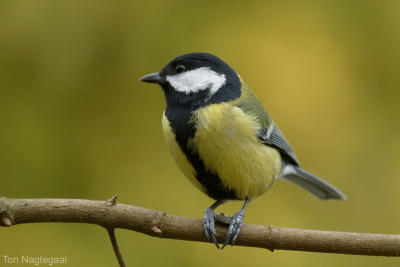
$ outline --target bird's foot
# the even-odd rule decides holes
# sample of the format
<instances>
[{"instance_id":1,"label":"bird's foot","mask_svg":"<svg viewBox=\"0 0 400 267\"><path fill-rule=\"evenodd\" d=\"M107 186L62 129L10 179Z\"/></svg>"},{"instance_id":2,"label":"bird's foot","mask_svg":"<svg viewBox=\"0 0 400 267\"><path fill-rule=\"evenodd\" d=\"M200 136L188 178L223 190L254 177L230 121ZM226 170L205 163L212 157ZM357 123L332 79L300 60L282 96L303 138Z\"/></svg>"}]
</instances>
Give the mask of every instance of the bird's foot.
<instances>
[{"instance_id":1,"label":"bird's foot","mask_svg":"<svg viewBox=\"0 0 400 267\"><path fill-rule=\"evenodd\" d=\"M205 234L210 241L215 244L218 249L220 248L216 238L217 236L216 230L215 227L214 213L213 209L209 208L208 207L204 213L204 216L203 223Z\"/></svg>"},{"instance_id":2,"label":"bird's foot","mask_svg":"<svg viewBox=\"0 0 400 267\"><path fill-rule=\"evenodd\" d=\"M221 249L223 249L226 245L230 244L232 245L235 243L240 232L240 230L243 224L244 216L244 211L243 209L237 212L236 212L231 221L229 227L225 240L225 241Z\"/></svg>"}]
</instances>

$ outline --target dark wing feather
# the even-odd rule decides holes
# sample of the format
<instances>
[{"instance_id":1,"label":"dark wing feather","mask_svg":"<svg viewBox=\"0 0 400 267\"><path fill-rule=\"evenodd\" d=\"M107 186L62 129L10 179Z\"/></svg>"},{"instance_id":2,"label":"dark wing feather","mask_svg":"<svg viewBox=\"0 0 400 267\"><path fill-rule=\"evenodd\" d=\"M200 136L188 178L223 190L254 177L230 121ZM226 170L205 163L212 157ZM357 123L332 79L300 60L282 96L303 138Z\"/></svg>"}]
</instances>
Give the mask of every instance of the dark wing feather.
<instances>
[{"instance_id":1,"label":"dark wing feather","mask_svg":"<svg viewBox=\"0 0 400 267\"><path fill-rule=\"evenodd\" d=\"M283 158L290 162L291 163L297 165L295 166L299 166L297 158L293 150L290 145L286 140L284 136L277 126L273 123L272 123L268 129L263 128L265 129L260 130L257 136L260 142L261 142L267 145L277 148L280 152Z\"/></svg>"}]
</instances>

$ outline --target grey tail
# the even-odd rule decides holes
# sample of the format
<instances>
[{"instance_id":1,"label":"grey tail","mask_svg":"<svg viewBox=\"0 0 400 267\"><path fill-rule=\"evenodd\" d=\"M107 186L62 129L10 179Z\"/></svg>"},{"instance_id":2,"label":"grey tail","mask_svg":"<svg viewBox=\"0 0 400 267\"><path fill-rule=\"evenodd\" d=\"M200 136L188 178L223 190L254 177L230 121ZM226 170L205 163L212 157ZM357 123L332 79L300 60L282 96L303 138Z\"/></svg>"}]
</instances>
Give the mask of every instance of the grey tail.
<instances>
[{"instance_id":1,"label":"grey tail","mask_svg":"<svg viewBox=\"0 0 400 267\"><path fill-rule=\"evenodd\" d=\"M305 189L315 196L321 199L340 199L345 200L346 196L339 190L325 181L308 172L297 166L290 164L286 164L283 168L280 177L301 187Z\"/></svg>"}]
</instances>

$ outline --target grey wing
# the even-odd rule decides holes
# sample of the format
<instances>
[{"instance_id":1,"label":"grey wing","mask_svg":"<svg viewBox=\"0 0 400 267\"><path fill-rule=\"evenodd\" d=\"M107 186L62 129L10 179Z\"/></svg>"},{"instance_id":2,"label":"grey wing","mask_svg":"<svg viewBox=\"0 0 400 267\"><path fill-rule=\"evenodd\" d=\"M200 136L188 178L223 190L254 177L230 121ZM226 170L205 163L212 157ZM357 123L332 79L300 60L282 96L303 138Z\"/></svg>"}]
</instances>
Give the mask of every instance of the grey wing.
<instances>
[{"instance_id":1,"label":"grey wing","mask_svg":"<svg viewBox=\"0 0 400 267\"><path fill-rule=\"evenodd\" d=\"M281 154L282 158L288 162L286 163L291 163L297 166L299 166L299 164L296 156L293 150L290 145L286 140L284 136L275 123L272 123L267 129L265 128L259 131L258 135L257 136L260 142L261 142L267 145L277 148Z\"/></svg>"}]
</instances>

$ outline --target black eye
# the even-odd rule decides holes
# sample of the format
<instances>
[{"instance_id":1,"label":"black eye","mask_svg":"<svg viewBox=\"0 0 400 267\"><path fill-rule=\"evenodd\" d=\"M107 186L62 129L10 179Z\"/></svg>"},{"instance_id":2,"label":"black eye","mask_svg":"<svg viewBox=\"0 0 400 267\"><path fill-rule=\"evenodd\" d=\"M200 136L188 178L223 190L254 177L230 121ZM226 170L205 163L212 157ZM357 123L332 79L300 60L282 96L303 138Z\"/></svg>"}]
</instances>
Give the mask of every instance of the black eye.
<instances>
[{"instance_id":1,"label":"black eye","mask_svg":"<svg viewBox=\"0 0 400 267\"><path fill-rule=\"evenodd\" d=\"M181 73L185 71L185 66L183 65L177 65L175 70L177 74Z\"/></svg>"}]
</instances>

